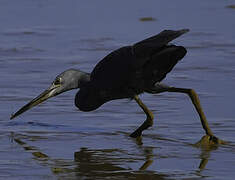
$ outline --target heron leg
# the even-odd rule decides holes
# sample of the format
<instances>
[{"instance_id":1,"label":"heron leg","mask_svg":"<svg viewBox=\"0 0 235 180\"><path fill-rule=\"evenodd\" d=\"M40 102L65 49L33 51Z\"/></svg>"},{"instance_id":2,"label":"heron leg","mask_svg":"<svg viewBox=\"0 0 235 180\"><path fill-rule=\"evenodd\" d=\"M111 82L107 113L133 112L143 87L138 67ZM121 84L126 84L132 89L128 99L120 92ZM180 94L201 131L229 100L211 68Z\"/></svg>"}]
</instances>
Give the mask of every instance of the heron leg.
<instances>
[{"instance_id":1,"label":"heron leg","mask_svg":"<svg viewBox=\"0 0 235 180\"><path fill-rule=\"evenodd\" d=\"M139 95L135 95L134 98L135 100L145 113L147 117L143 124L130 135L130 137L136 138L141 136L142 135L142 131L143 131L148 128L152 126L153 124L153 118L154 118L153 114L141 100L138 96Z\"/></svg>"},{"instance_id":2,"label":"heron leg","mask_svg":"<svg viewBox=\"0 0 235 180\"><path fill-rule=\"evenodd\" d=\"M181 88L169 87L167 91L170 92L183 93L187 94L190 98L199 115L201 122L203 128L208 136L210 136L210 140L211 140L218 143L219 139L216 137L214 135L211 129L210 128L205 115L200 104L200 102L197 93L192 89Z\"/></svg>"}]
</instances>

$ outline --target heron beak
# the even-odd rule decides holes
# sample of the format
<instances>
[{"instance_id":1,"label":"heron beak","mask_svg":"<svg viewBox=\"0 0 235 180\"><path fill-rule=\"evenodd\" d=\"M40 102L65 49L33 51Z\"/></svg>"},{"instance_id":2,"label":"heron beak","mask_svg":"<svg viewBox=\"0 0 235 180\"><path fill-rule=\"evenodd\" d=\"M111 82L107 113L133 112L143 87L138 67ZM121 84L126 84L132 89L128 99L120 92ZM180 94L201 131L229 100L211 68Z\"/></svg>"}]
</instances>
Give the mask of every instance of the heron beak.
<instances>
[{"instance_id":1,"label":"heron beak","mask_svg":"<svg viewBox=\"0 0 235 180\"><path fill-rule=\"evenodd\" d=\"M50 98L59 94L59 91L58 90L60 86L55 86L53 83L52 85L38 96L31 101L27 104L25 105L14 114L11 115L10 119L12 119L18 116L26 111L39 104L45 101L49 98Z\"/></svg>"}]
</instances>

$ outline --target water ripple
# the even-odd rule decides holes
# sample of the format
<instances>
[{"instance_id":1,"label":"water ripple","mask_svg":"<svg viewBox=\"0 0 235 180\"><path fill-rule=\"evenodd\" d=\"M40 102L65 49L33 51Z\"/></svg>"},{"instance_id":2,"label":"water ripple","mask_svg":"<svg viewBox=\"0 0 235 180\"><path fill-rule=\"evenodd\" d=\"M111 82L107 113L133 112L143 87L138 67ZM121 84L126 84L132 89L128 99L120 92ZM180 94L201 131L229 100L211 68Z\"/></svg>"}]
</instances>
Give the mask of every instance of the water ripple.
<instances>
[{"instance_id":1,"label":"water ripple","mask_svg":"<svg viewBox=\"0 0 235 180\"><path fill-rule=\"evenodd\" d=\"M2 33L3 35L8 36L21 36L19 37L26 36L38 36L40 37L44 36L48 37L46 36L51 36L55 33L52 31L47 29L39 28L23 28L21 29L7 30Z\"/></svg>"},{"instance_id":2,"label":"water ripple","mask_svg":"<svg viewBox=\"0 0 235 180\"><path fill-rule=\"evenodd\" d=\"M9 56L23 54L27 54L35 52L42 52L46 51L40 48L36 48L28 46L16 46L14 47L0 47L0 52L1 56Z\"/></svg>"}]
</instances>

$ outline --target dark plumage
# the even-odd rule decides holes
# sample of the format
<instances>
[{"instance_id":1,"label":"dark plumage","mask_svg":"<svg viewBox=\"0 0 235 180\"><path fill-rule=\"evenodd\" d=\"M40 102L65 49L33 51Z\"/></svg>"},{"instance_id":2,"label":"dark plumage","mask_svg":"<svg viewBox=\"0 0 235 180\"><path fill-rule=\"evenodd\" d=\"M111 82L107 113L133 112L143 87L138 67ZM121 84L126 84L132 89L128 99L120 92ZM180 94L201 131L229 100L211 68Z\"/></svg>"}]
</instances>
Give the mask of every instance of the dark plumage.
<instances>
[{"instance_id":1,"label":"dark plumage","mask_svg":"<svg viewBox=\"0 0 235 180\"><path fill-rule=\"evenodd\" d=\"M95 67L91 73L90 81L82 87L80 89L75 98L75 103L78 108L83 111L92 111L99 107L104 103L111 100L125 98L133 98L134 96L144 92L149 92L154 87L155 83L162 81L166 77L166 73L170 72L177 62L183 58L187 52L185 48L181 46L171 45L167 43L189 31L185 29L183 30L175 31L167 30L163 31L159 34L139 42L131 46L126 46L112 52L101 60Z\"/></svg>"},{"instance_id":2,"label":"dark plumage","mask_svg":"<svg viewBox=\"0 0 235 180\"><path fill-rule=\"evenodd\" d=\"M145 129L153 125L153 114L141 100L138 96L138 94L145 92L156 94L163 92L170 92L183 93L189 96L199 115L203 128L207 134L209 143L216 144L223 142L215 137L210 129L196 92L192 89L171 87L164 84L160 83L178 62L180 60L184 57L187 51L184 47L173 45L168 43L188 31L187 29L176 31L166 30L154 36L139 42L131 46L126 46L112 52L101 60L95 67L90 74L79 70L71 69L65 71L56 77L56 78L49 88L20 109L10 117L12 119L48 99L69 90L80 88L75 98L75 105L82 111L91 111L96 109L106 102L111 100L125 98L130 98L135 100L145 113L147 117L143 124L130 135L132 137L139 137Z\"/></svg>"}]
</instances>

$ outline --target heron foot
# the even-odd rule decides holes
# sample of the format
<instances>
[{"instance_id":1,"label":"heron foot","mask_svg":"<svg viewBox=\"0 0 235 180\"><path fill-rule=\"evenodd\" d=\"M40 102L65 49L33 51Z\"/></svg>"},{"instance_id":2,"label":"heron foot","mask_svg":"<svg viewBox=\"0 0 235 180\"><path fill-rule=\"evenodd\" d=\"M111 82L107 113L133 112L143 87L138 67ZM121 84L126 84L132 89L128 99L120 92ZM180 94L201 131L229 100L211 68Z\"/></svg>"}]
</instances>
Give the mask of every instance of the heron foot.
<instances>
[{"instance_id":1,"label":"heron foot","mask_svg":"<svg viewBox=\"0 0 235 180\"><path fill-rule=\"evenodd\" d=\"M197 147L200 147L204 149L211 149L217 147L222 144L226 144L226 142L220 139L213 135L207 135L203 136L196 144L193 144Z\"/></svg>"},{"instance_id":2,"label":"heron foot","mask_svg":"<svg viewBox=\"0 0 235 180\"><path fill-rule=\"evenodd\" d=\"M150 121L149 118L147 118L142 125L131 134L130 133L130 137L135 138L142 136L142 132L152 126L152 118Z\"/></svg>"},{"instance_id":3,"label":"heron foot","mask_svg":"<svg viewBox=\"0 0 235 180\"><path fill-rule=\"evenodd\" d=\"M209 136L209 142L212 143L217 144L221 144L218 142L220 142L219 138L216 138L218 137L211 135L213 136Z\"/></svg>"}]
</instances>

